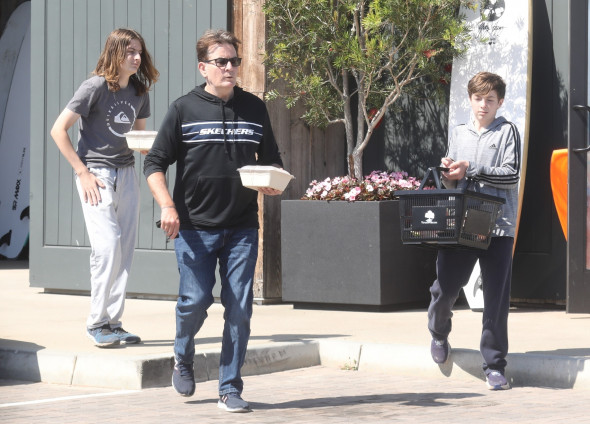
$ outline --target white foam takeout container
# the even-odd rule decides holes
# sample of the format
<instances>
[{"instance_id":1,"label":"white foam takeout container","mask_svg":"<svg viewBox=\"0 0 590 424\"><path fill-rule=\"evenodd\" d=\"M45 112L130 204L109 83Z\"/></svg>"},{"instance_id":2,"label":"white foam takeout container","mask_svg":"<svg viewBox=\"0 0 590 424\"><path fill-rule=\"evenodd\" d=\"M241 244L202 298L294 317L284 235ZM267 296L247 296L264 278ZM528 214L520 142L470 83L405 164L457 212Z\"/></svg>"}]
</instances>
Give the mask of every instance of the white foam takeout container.
<instances>
[{"instance_id":1,"label":"white foam takeout container","mask_svg":"<svg viewBox=\"0 0 590 424\"><path fill-rule=\"evenodd\" d=\"M282 169L272 166L249 165L238 169L241 177L242 184L246 187L253 189L264 187L267 187L282 191L286 188L290 181L294 176Z\"/></svg>"},{"instance_id":2,"label":"white foam takeout container","mask_svg":"<svg viewBox=\"0 0 590 424\"><path fill-rule=\"evenodd\" d=\"M141 130L134 130L123 134L126 138L127 142L129 148L136 151L145 151L150 150L153 144L155 138L157 134L157 131Z\"/></svg>"}]
</instances>

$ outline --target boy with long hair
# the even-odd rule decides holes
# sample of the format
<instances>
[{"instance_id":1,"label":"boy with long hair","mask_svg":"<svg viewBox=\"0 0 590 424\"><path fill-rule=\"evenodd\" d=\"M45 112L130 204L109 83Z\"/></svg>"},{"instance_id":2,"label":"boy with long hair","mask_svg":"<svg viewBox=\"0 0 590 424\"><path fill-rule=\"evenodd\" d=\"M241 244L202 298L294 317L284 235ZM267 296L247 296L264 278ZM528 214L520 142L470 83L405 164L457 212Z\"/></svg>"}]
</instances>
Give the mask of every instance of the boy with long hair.
<instances>
[{"instance_id":1,"label":"boy with long hair","mask_svg":"<svg viewBox=\"0 0 590 424\"><path fill-rule=\"evenodd\" d=\"M90 261L91 281L91 308L86 324L88 337L99 347L110 347L125 343L140 343L139 337L124 330L121 323L125 300L127 281L133 257L139 213L139 181L134 167L135 160L133 151L128 148L124 134L132 130L144 130L150 113L149 88L157 81L159 74L154 66L141 35L132 29L115 29L108 37L92 77L84 81L54 123L51 134L61 153L73 167L91 247ZM79 137L76 151L67 132L79 119Z\"/></svg>"}]
</instances>

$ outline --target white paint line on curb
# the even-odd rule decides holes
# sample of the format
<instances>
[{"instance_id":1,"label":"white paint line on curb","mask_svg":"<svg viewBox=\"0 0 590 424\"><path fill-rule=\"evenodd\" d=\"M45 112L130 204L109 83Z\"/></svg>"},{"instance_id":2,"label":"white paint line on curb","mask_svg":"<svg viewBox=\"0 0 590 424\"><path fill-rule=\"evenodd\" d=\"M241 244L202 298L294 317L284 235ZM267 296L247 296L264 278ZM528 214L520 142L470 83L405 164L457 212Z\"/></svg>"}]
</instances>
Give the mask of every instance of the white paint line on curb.
<instances>
[{"instance_id":1,"label":"white paint line on curb","mask_svg":"<svg viewBox=\"0 0 590 424\"><path fill-rule=\"evenodd\" d=\"M91 398L96 397L115 396L134 393L140 392L140 390L122 390L120 391L111 392L105 393L100 393L84 395L71 396L38 400L10 403L4 404L0 404L0 408L5 408L9 407L22 406L33 405L47 403L79 399Z\"/></svg>"}]
</instances>

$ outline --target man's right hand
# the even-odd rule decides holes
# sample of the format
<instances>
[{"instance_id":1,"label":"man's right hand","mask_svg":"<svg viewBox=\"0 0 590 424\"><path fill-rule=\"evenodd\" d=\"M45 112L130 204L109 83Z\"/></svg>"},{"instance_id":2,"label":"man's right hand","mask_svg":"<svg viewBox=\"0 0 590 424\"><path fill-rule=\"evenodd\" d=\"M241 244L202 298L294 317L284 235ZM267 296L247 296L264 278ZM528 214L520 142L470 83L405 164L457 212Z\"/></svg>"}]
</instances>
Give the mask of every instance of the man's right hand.
<instances>
[{"instance_id":1,"label":"man's right hand","mask_svg":"<svg viewBox=\"0 0 590 424\"><path fill-rule=\"evenodd\" d=\"M83 198L84 202L88 203L92 206L98 205L101 199L99 188L105 188L105 184L97 177L89 171L85 170L77 174L80 181L81 187L83 191L84 196Z\"/></svg>"}]
</instances>

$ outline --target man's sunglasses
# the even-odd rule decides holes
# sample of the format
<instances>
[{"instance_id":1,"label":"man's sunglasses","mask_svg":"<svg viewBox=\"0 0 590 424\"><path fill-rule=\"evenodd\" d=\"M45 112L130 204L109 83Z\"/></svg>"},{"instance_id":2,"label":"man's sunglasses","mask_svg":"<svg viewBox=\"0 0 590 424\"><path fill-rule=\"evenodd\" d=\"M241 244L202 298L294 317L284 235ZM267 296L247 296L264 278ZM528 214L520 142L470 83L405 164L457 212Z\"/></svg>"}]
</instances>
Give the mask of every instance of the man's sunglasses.
<instances>
[{"instance_id":1,"label":"man's sunglasses","mask_svg":"<svg viewBox=\"0 0 590 424\"><path fill-rule=\"evenodd\" d=\"M217 67L224 68L226 67L228 63L231 63L232 67L237 67L241 66L242 58L237 57L233 57L231 58L219 58L208 60L204 60L203 62L207 63L214 62Z\"/></svg>"}]
</instances>

